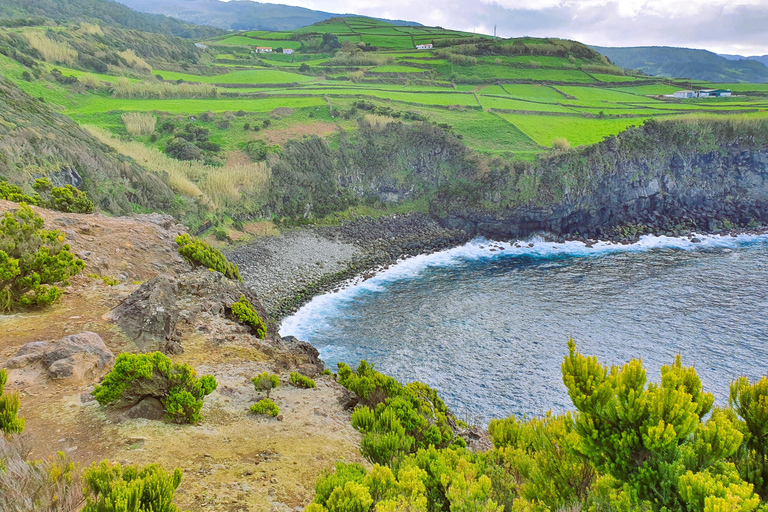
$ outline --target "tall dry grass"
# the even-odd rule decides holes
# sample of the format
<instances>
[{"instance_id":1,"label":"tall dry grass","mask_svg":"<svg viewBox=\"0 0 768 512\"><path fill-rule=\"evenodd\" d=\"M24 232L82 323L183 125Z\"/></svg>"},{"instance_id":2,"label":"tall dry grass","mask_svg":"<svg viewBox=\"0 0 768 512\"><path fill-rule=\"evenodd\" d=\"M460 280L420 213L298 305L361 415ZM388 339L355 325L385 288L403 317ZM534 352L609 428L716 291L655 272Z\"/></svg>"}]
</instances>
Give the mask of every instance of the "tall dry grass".
<instances>
[{"instance_id":1,"label":"tall dry grass","mask_svg":"<svg viewBox=\"0 0 768 512\"><path fill-rule=\"evenodd\" d=\"M136 55L134 51L130 49L124 51L118 52L118 56L119 56L124 65L133 69L140 72L149 73L152 71L151 66L147 62L137 55Z\"/></svg>"},{"instance_id":2,"label":"tall dry grass","mask_svg":"<svg viewBox=\"0 0 768 512\"><path fill-rule=\"evenodd\" d=\"M255 197L266 193L268 183L271 173L266 163L245 161L241 159L231 159L225 166L219 167L209 165L196 161L179 161L171 158L155 148L145 146L137 142L121 141L105 130L94 126L83 126L92 134L103 143L112 147L120 153L130 157L150 171L158 174L174 192L187 197L199 199L212 209L223 208L241 202L244 195L250 197Z\"/></svg>"},{"instance_id":3,"label":"tall dry grass","mask_svg":"<svg viewBox=\"0 0 768 512\"><path fill-rule=\"evenodd\" d=\"M129 113L123 113L121 118L128 132L133 135L147 135L151 134L155 131L156 119L153 115L144 113L134 112Z\"/></svg>"},{"instance_id":4,"label":"tall dry grass","mask_svg":"<svg viewBox=\"0 0 768 512\"><path fill-rule=\"evenodd\" d=\"M46 62L54 62L66 64L73 64L76 60L79 54L66 43L55 41L50 39L43 33L39 31L25 31L24 36L32 47L36 49L41 55Z\"/></svg>"},{"instance_id":5,"label":"tall dry grass","mask_svg":"<svg viewBox=\"0 0 768 512\"><path fill-rule=\"evenodd\" d=\"M104 34L103 29L97 24L89 23L85 22L81 22L79 27L82 34L96 35L103 36Z\"/></svg>"},{"instance_id":6,"label":"tall dry grass","mask_svg":"<svg viewBox=\"0 0 768 512\"><path fill-rule=\"evenodd\" d=\"M114 97L126 99L161 99L180 98L189 99L218 97L220 93L219 89L210 84L201 84L183 83L179 84L167 82L147 81L132 82L126 78L122 77L114 83L112 88Z\"/></svg>"},{"instance_id":7,"label":"tall dry grass","mask_svg":"<svg viewBox=\"0 0 768 512\"><path fill-rule=\"evenodd\" d=\"M385 116L372 114L367 114L360 122L362 127L370 129L374 131L382 131L386 128L389 123L394 122L393 118Z\"/></svg>"}]
</instances>

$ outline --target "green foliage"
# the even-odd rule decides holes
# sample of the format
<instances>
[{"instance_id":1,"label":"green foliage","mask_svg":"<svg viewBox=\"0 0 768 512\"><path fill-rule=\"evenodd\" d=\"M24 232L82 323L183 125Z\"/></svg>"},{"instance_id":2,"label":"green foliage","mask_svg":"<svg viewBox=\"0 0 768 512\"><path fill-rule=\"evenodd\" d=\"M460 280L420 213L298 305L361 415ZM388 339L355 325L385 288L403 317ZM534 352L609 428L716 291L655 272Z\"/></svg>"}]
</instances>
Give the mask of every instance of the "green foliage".
<instances>
[{"instance_id":1,"label":"green foliage","mask_svg":"<svg viewBox=\"0 0 768 512\"><path fill-rule=\"evenodd\" d=\"M69 213L93 213L94 205L87 197L85 193L68 184L63 187L54 187L51 181L47 178L38 178L32 186L36 193L31 196L23 193L22 188L0 180L0 199L21 202Z\"/></svg>"},{"instance_id":2,"label":"green foliage","mask_svg":"<svg viewBox=\"0 0 768 512\"><path fill-rule=\"evenodd\" d=\"M142 468L135 466L122 467L118 464L112 465L106 460L99 464L93 463L83 476L88 497L84 512L181 512L173 502L175 492L182 480L182 471L177 467L171 475L155 463Z\"/></svg>"},{"instance_id":3,"label":"green foliage","mask_svg":"<svg viewBox=\"0 0 768 512\"><path fill-rule=\"evenodd\" d=\"M278 375L270 373L266 371L252 378L251 380L257 392L266 392L268 399L272 389L279 387L280 381Z\"/></svg>"},{"instance_id":4,"label":"green foliage","mask_svg":"<svg viewBox=\"0 0 768 512\"><path fill-rule=\"evenodd\" d=\"M242 281L237 265L229 262L221 252L204 241L197 238L190 237L190 235L185 233L177 237L178 251L186 260L194 265L202 265L212 270L220 272L230 279Z\"/></svg>"},{"instance_id":5,"label":"green foliage","mask_svg":"<svg viewBox=\"0 0 768 512\"><path fill-rule=\"evenodd\" d=\"M764 377L751 385L746 378L742 377L731 383L730 390L729 403L737 417L737 425L744 437L744 441L736 455L734 461L742 478L755 485L755 491L764 499L768 498L768 377Z\"/></svg>"},{"instance_id":6,"label":"green foliage","mask_svg":"<svg viewBox=\"0 0 768 512\"><path fill-rule=\"evenodd\" d=\"M248 299L242 294L241 298L236 302L231 305L232 314L241 322L252 327L257 337L265 339L267 330L266 325Z\"/></svg>"},{"instance_id":7,"label":"green foliage","mask_svg":"<svg viewBox=\"0 0 768 512\"><path fill-rule=\"evenodd\" d=\"M205 397L216 389L218 384L213 376L205 375L198 378L194 369L184 364L175 364L170 358L159 352L149 354L134 354L122 353L117 357L114 367L94 389L93 396L102 405L124 406L132 404L148 396L158 399L166 409L166 420L178 423L198 423L202 418L200 412Z\"/></svg>"},{"instance_id":8,"label":"green foliage","mask_svg":"<svg viewBox=\"0 0 768 512\"><path fill-rule=\"evenodd\" d=\"M42 229L44 222L40 216L34 213L30 207L22 203L17 210L5 213L0 225L0 311L8 311L18 308L48 305L59 297L62 292L58 285L69 286L67 279L79 273L85 266L84 262L73 255L68 244L63 243L64 237L57 230L49 231Z\"/></svg>"},{"instance_id":9,"label":"green foliage","mask_svg":"<svg viewBox=\"0 0 768 512\"><path fill-rule=\"evenodd\" d=\"M0 368L0 432L8 435L23 432L25 423L24 419L18 417L18 410L20 406L19 393L10 394L4 393L4 389L7 382L7 371Z\"/></svg>"},{"instance_id":10,"label":"green foliage","mask_svg":"<svg viewBox=\"0 0 768 512\"><path fill-rule=\"evenodd\" d=\"M290 372L290 383L296 387L305 388L316 388L316 385L315 381L308 377L300 374L296 372Z\"/></svg>"},{"instance_id":11,"label":"green foliage","mask_svg":"<svg viewBox=\"0 0 768 512\"><path fill-rule=\"evenodd\" d=\"M424 384L417 382L403 386L394 379L376 371L366 361L362 361L354 373L345 363L339 363L339 383L356 394L365 404L352 413L352 425L363 434L361 453L373 463L396 466L403 457L422 448L433 447L443 448L453 444L463 445L464 441L455 435L449 423L454 420L436 392Z\"/></svg>"},{"instance_id":12,"label":"green foliage","mask_svg":"<svg viewBox=\"0 0 768 512\"><path fill-rule=\"evenodd\" d=\"M254 404L250 407L250 411L257 414L266 414L272 417L278 416L279 412L279 408L270 398L265 398Z\"/></svg>"},{"instance_id":13,"label":"green foliage","mask_svg":"<svg viewBox=\"0 0 768 512\"><path fill-rule=\"evenodd\" d=\"M732 482L724 460L734 454L742 441L742 436L726 414L715 411L705 424L700 419L712 409L714 396L704 392L695 370L682 367L679 355L673 365L661 367L661 384L649 383L646 388L646 374L640 361L634 360L621 367L604 368L592 357L585 357L577 352L572 339L569 343L569 354L562 365L563 379L573 403L579 412L575 419L574 430L582 439L576 449L598 469L627 484L639 501L648 503L656 510L668 509L679 510L695 496L684 489L696 482L697 489L710 486L710 476L731 492L720 476L728 476L725 481ZM743 494L741 483L733 483L735 496ZM746 500L744 507L734 510L751 510ZM685 476L689 471L697 477Z\"/></svg>"}]
</instances>

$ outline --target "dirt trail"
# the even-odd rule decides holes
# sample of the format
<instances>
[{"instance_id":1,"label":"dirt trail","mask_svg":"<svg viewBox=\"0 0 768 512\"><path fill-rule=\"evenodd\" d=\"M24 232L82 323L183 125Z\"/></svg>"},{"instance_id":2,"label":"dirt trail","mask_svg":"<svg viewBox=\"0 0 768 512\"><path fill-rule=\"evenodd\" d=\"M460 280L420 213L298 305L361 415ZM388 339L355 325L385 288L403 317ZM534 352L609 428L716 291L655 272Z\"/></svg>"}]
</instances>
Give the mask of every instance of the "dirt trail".
<instances>
[{"instance_id":1,"label":"dirt trail","mask_svg":"<svg viewBox=\"0 0 768 512\"><path fill-rule=\"evenodd\" d=\"M98 406L89 396L94 382L53 382L40 375L31 379L27 371L9 370L8 392L21 391L21 414L26 420L26 434L34 446L33 457L44 457L62 449L84 467L105 458L126 464L157 462L167 468L180 467L185 475L175 501L185 511L272 511L301 510L312 499L317 475L333 467L337 460L359 461L359 434L351 427L349 414L338 402L344 390L329 377L316 378L317 388L307 390L290 387L286 370L281 372L281 385L270 396L279 405L282 420L254 416L247 408L261 397L255 392L249 378L264 370L281 371L262 346L245 334L223 342L211 334L189 328L180 338L185 352L173 360L193 365L200 374L213 374L220 387L206 398L202 422L197 425L176 425L140 419L131 420ZM88 266L56 304L43 310L0 317L0 365L27 342L57 339L87 330L97 332L116 355L123 351L135 351L135 344L103 317L142 282L162 273L174 274L186 265L177 255L173 239L180 229L160 216L138 216L134 218L111 218L99 215L74 215L35 209L46 219L46 227L64 230L74 252L82 255ZM115 287L86 276L91 272L124 280ZM0 201L0 212L18 206L14 203Z\"/></svg>"}]
</instances>

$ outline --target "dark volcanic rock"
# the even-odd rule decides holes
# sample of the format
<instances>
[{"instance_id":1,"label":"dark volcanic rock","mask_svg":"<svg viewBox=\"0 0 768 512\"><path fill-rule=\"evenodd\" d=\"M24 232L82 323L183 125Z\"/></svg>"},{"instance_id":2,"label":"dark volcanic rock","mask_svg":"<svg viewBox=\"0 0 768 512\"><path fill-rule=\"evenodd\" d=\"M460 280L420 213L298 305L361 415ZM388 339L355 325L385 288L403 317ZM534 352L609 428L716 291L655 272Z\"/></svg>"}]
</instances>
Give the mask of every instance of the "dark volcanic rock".
<instances>
[{"instance_id":1,"label":"dark volcanic rock","mask_svg":"<svg viewBox=\"0 0 768 512\"><path fill-rule=\"evenodd\" d=\"M16 356L5 363L5 367L11 369L19 369L36 365L40 365L52 379L74 378L79 380L92 379L103 373L114 361L114 356L97 333L90 332L84 332L79 334L67 336L55 342L35 342L26 344L18 351Z\"/></svg>"},{"instance_id":2,"label":"dark volcanic rock","mask_svg":"<svg viewBox=\"0 0 768 512\"><path fill-rule=\"evenodd\" d=\"M165 409L160 401L153 397L146 397L137 404L127 411L126 416L133 419L140 418L151 420L164 420L166 411Z\"/></svg>"}]
</instances>

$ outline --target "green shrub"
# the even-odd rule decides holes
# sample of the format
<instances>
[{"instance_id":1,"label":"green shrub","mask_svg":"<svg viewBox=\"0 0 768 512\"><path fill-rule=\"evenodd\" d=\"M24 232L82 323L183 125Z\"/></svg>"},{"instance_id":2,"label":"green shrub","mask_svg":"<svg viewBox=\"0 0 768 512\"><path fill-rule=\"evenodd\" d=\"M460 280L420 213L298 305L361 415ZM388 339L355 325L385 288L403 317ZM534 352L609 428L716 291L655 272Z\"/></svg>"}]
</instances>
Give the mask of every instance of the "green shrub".
<instances>
[{"instance_id":1,"label":"green shrub","mask_svg":"<svg viewBox=\"0 0 768 512\"><path fill-rule=\"evenodd\" d=\"M258 414L266 414L272 417L278 416L279 412L279 408L271 399L267 398L261 400L250 407L251 412Z\"/></svg>"},{"instance_id":2,"label":"green shrub","mask_svg":"<svg viewBox=\"0 0 768 512\"><path fill-rule=\"evenodd\" d=\"M21 203L21 202L34 205L38 205L40 201L39 195L30 196L24 193L21 187L10 184L4 181L0 181L0 199Z\"/></svg>"},{"instance_id":3,"label":"green shrub","mask_svg":"<svg viewBox=\"0 0 768 512\"><path fill-rule=\"evenodd\" d=\"M323 376L332 376L334 375L329 368L325 368L322 373Z\"/></svg>"},{"instance_id":4,"label":"green shrub","mask_svg":"<svg viewBox=\"0 0 768 512\"><path fill-rule=\"evenodd\" d=\"M19 393L9 394L4 394L4 390L7 380L7 371L0 368L0 431L8 435L23 432L25 423L24 419L18 417L18 410L20 406Z\"/></svg>"},{"instance_id":5,"label":"green shrub","mask_svg":"<svg viewBox=\"0 0 768 512\"><path fill-rule=\"evenodd\" d=\"M278 387L280 383L279 377L275 374L271 374L265 371L253 378L251 380L257 392L267 392L267 399L269 397L271 390Z\"/></svg>"},{"instance_id":6,"label":"green shrub","mask_svg":"<svg viewBox=\"0 0 768 512\"><path fill-rule=\"evenodd\" d=\"M218 387L214 376L206 375L197 378L195 370L187 365L173 363L171 359L159 352L149 354L132 354L124 353L119 355L112 370L105 376L101 384L96 386L93 395L100 405L121 407L135 403L146 397L154 397L162 403L166 410L166 420L178 423L198 423L202 418L200 412L205 397Z\"/></svg>"},{"instance_id":7,"label":"green shrub","mask_svg":"<svg viewBox=\"0 0 768 512\"><path fill-rule=\"evenodd\" d=\"M182 480L182 471L177 467L171 475L155 463L144 467L130 466L123 468L118 464L112 465L107 461L103 461L99 464L94 463L83 475L88 496L83 512L181 512L173 502L175 493Z\"/></svg>"},{"instance_id":8,"label":"green shrub","mask_svg":"<svg viewBox=\"0 0 768 512\"><path fill-rule=\"evenodd\" d=\"M38 205L43 207L69 213L92 213L94 210L94 203L88 199L85 193L68 184L63 187L54 187L51 181L47 178L38 178L33 185L33 189L40 195L41 199Z\"/></svg>"},{"instance_id":9,"label":"green shrub","mask_svg":"<svg viewBox=\"0 0 768 512\"><path fill-rule=\"evenodd\" d=\"M6 212L0 224L0 311L10 311L19 307L42 306L49 304L62 295L58 285L69 286L67 279L79 273L85 266L84 262L73 255L70 251L70 246L63 243L64 237L57 230L49 231L42 229L44 222L29 206L22 204L15 212Z\"/></svg>"},{"instance_id":10,"label":"green shrub","mask_svg":"<svg viewBox=\"0 0 768 512\"><path fill-rule=\"evenodd\" d=\"M296 387L305 388L315 388L316 386L315 381L308 377L300 374L296 372L290 372L290 383Z\"/></svg>"},{"instance_id":11,"label":"green shrub","mask_svg":"<svg viewBox=\"0 0 768 512\"><path fill-rule=\"evenodd\" d=\"M738 475L733 479L732 464L726 462L739 448L743 437L727 413L716 409L706 423L701 420L712 408L714 398L712 394L703 392L701 382L694 369L682 367L679 355L673 365L662 367L660 384L651 383L646 386L646 374L640 360L632 360L621 367L603 368L594 357L587 358L576 352L575 342L569 340L569 354L562 365L563 379L572 401L579 413L575 418L574 429L579 436L578 451L592 463L597 470L610 475L627 486L637 507L648 506L656 510L699 510L699 494L689 489L693 484L701 488L720 487L725 500L732 504L732 511L748 511L751 498L743 502L744 486Z\"/></svg>"},{"instance_id":12,"label":"green shrub","mask_svg":"<svg viewBox=\"0 0 768 512\"><path fill-rule=\"evenodd\" d=\"M237 265L230 263L222 253L207 243L197 238L194 238L186 233L176 237L179 254L192 264L204 266L212 270L220 272L230 279L235 279L242 282Z\"/></svg>"},{"instance_id":13,"label":"green shrub","mask_svg":"<svg viewBox=\"0 0 768 512\"><path fill-rule=\"evenodd\" d=\"M373 463L396 466L403 457L420 449L432 446L443 448L453 444L462 446L466 443L454 434L450 422L455 420L435 391L422 383L416 382L403 386L393 378L377 372L366 361L362 361L354 373L345 363L339 363L339 382L359 397L365 405L355 410L352 416L353 427L362 432L361 454Z\"/></svg>"},{"instance_id":14,"label":"green shrub","mask_svg":"<svg viewBox=\"0 0 768 512\"><path fill-rule=\"evenodd\" d=\"M267 330L266 325L248 299L242 294L241 298L236 302L231 305L231 309L233 316L243 323L252 327L257 337L265 339Z\"/></svg>"},{"instance_id":15,"label":"green shrub","mask_svg":"<svg viewBox=\"0 0 768 512\"><path fill-rule=\"evenodd\" d=\"M754 384L750 384L746 378L742 377L732 383L730 387L729 403L738 417L737 425L744 437L744 441L735 457L735 463L743 479L753 484L757 493L764 499L768 498L768 377L763 377Z\"/></svg>"}]
</instances>

